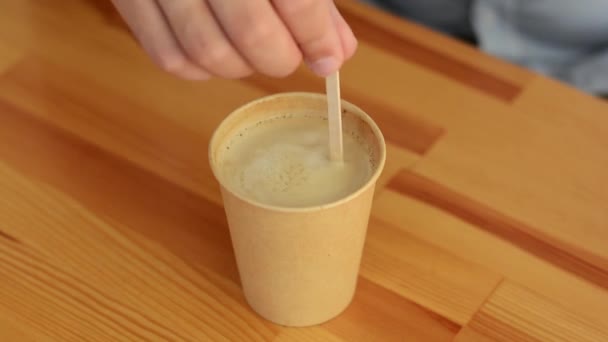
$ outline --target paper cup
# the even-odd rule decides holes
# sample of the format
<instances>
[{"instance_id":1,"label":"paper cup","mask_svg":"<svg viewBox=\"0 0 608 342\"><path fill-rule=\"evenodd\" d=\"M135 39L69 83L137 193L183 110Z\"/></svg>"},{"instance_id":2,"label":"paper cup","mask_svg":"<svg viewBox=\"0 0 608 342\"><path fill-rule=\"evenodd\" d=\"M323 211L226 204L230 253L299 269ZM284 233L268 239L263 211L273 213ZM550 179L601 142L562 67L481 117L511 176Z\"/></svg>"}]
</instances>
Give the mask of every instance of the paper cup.
<instances>
[{"instance_id":1,"label":"paper cup","mask_svg":"<svg viewBox=\"0 0 608 342\"><path fill-rule=\"evenodd\" d=\"M246 300L255 311L268 320L286 326L308 326L322 323L338 315L348 306L354 295L375 186L384 165L386 154L384 139L378 127L366 113L350 103L343 101L343 121L355 124L359 133L373 148L376 154L376 166L371 178L360 188L346 197L325 205L303 208L292 208L267 205L241 195L222 180L220 157L226 142L245 127L250 127L261 121L290 113L313 111L326 114L327 104L325 95L306 93L285 93L262 98L245 105L231 113L219 126L211 139L209 155L212 169L221 186L221 190L240 277Z\"/></svg>"}]
</instances>

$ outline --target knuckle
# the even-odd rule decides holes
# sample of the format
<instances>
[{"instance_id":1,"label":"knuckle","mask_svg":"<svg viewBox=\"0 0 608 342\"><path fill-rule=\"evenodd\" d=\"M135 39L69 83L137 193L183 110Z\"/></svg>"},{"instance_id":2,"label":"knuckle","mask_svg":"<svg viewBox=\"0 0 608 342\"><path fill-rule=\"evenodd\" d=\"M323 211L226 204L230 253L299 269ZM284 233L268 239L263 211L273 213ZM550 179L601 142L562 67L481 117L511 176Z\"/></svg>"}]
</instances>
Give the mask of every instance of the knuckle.
<instances>
[{"instance_id":1,"label":"knuckle","mask_svg":"<svg viewBox=\"0 0 608 342\"><path fill-rule=\"evenodd\" d=\"M161 69L167 72L173 73L182 69L186 62L183 56L172 48L171 46L155 39L144 38L140 40L140 43L152 62Z\"/></svg>"},{"instance_id":2,"label":"knuckle","mask_svg":"<svg viewBox=\"0 0 608 342\"><path fill-rule=\"evenodd\" d=\"M271 42L276 36L277 30L271 25L264 23L259 23L252 26L244 27L237 34L241 43L245 49L255 49L261 46L267 45L266 42Z\"/></svg>"},{"instance_id":3,"label":"knuckle","mask_svg":"<svg viewBox=\"0 0 608 342\"><path fill-rule=\"evenodd\" d=\"M194 20L192 16L187 16L182 22L181 27L178 31L178 37L182 46L189 56L191 58L196 61L200 59L204 58L209 43L204 35L203 35L198 23Z\"/></svg>"},{"instance_id":4,"label":"knuckle","mask_svg":"<svg viewBox=\"0 0 608 342\"><path fill-rule=\"evenodd\" d=\"M164 54L162 53L155 56L154 59L155 63L162 69L167 72L174 74L180 74L185 67L186 61L183 57L171 54Z\"/></svg>"},{"instance_id":5,"label":"knuckle","mask_svg":"<svg viewBox=\"0 0 608 342\"><path fill-rule=\"evenodd\" d=\"M226 43L221 43L207 44L201 43L195 54L196 63L197 62L206 67L213 69L215 69L224 65L230 60L232 59L232 50L230 46Z\"/></svg>"},{"instance_id":6,"label":"knuckle","mask_svg":"<svg viewBox=\"0 0 608 342\"><path fill-rule=\"evenodd\" d=\"M217 76L234 79L246 76L247 69L243 64L239 56L228 40L221 36L210 35L196 20L186 20L182 25L182 35L180 39L185 50L189 60L202 67Z\"/></svg>"},{"instance_id":7,"label":"knuckle","mask_svg":"<svg viewBox=\"0 0 608 342\"><path fill-rule=\"evenodd\" d=\"M185 51L191 61L221 76L231 76L230 72L226 72L227 66L227 62L232 61L234 57L234 52L229 42L223 41L220 37L214 38L206 34L198 22L190 16L183 23L181 40Z\"/></svg>"},{"instance_id":8,"label":"knuckle","mask_svg":"<svg viewBox=\"0 0 608 342\"><path fill-rule=\"evenodd\" d=\"M204 48L203 47L192 57L195 62L211 72L212 73L225 78L235 79L247 76L250 70L233 49L227 42L221 42L219 43L211 44Z\"/></svg>"}]
</instances>

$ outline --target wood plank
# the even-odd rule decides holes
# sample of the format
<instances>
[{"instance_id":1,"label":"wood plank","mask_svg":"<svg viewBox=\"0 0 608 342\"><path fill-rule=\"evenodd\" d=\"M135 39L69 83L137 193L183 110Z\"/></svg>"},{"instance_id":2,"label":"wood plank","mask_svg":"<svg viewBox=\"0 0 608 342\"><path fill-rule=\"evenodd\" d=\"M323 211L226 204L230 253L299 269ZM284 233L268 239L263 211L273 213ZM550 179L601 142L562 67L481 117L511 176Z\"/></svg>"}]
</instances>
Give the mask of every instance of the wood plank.
<instances>
[{"instance_id":1,"label":"wood plank","mask_svg":"<svg viewBox=\"0 0 608 342\"><path fill-rule=\"evenodd\" d=\"M24 112L1 104L0 116L3 123L0 127L0 159L29 177L49 184L76 199L94 212L121 223L151 240L160 241L176 255L192 265L201 265L217 271L236 282L237 275L224 214L220 205L185 188L181 187L114 154L81 140L77 137L48 125ZM2 229L6 233L20 240L20 237ZM111 199L124 199L121 203ZM17 150L12 146L21 146Z\"/></svg>"},{"instance_id":2,"label":"wood plank","mask_svg":"<svg viewBox=\"0 0 608 342\"><path fill-rule=\"evenodd\" d=\"M394 176L396 175L405 168L412 167L420 158L420 156L403 149L387 141L386 148L387 156L384 169L376 184L376 191L375 196L378 196Z\"/></svg>"},{"instance_id":3,"label":"wood plank","mask_svg":"<svg viewBox=\"0 0 608 342\"><path fill-rule=\"evenodd\" d=\"M0 159L7 163L29 178L48 184L76 200L97 216L103 217L115 230L134 240L151 248L156 259L168 259L167 264L185 263L189 268L212 271L220 276L205 275L230 298L244 305L244 299L238 287L238 279L223 212L218 206L180 188L161 178L94 146L85 144L77 138L42 122L27 114L16 111L3 110L4 129L0 128ZM411 334L429 334L433 332L440 337L450 333L448 321L406 300L401 307L387 309L383 301L373 305L372 298L388 298L393 307L395 295L382 294L387 291L374 284L362 304L356 304L352 314L345 313L342 323L330 323L328 329L340 337L353 329L343 329L343 325L358 326L361 314L377 311L378 320L360 327L369 336L395 336L403 324L402 317L412 317ZM12 230L7 232L21 240L47 244L48 253L57 248L66 249L60 243L72 243L44 235L38 236L21 235ZM435 328L418 331L416 325L424 326L438 324ZM16 145L22 146L18 152L7 147ZM76 258L76 252L72 251L72 258ZM37 229L36 225L32 224L30 229ZM167 253L176 257L170 258ZM391 328L385 331L384 326ZM38 156L32 159L30 155Z\"/></svg>"},{"instance_id":4,"label":"wood plank","mask_svg":"<svg viewBox=\"0 0 608 342\"><path fill-rule=\"evenodd\" d=\"M541 293L565 308L582 317L608 317L608 291L521 249L510 242L502 239L444 211L420 201L390 190L386 190L376 198L372 216L386 221L413 236L436 246L467 261L498 272L506 278L517 282L536 292Z\"/></svg>"},{"instance_id":5,"label":"wood plank","mask_svg":"<svg viewBox=\"0 0 608 342\"><path fill-rule=\"evenodd\" d=\"M485 94L475 91L457 82L390 54L379 48L364 42L359 44L358 52L341 70L342 82L360 93L381 103L385 106L398 109L398 112L413 115L442 128L446 132L452 134L453 130L462 130L486 125L486 119L492 128L492 120L512 116L511 105ZM358 104L358 99L352 101Z\"/></svg>"},{"instance_id":6,"label":"wood plank","mask_svg":"<svg viewBox=\"0 0 608 342\"><path fill-rule=\"evenodd\" d=\"M542 296L514 283L508 281L502 283L469 324L468 328L493 341L581 341L595 342L608 340L608 325L600 323L585 319L554 303L550 300Z\"/></svg>"},{"instance_id":7,"label":"wood plank","mask_svg":"<svg viewBox=\"0 0 608 342\"><path fill-rule=\"evenodd\" d=\"M412 172L404 170L395 176L388 184L388 188L406 196L416 199L441 210L509 242L544 260L581 277L601 287L608 289L608 263L593 259L585 258L585 253L566 243L554 239L550 236L540 233L535 229L488 206L471 199L429 179Z\"/></svg>"},{"instance_id":8,"label":"wood plank","mask_svg":"<svg viewBox=\"0 0 608 342\"><path fill-rule=\"evenodd\" d=\"M477 332L469 327L465 325L461 330L452 342L495 342L496 340Z\"/></svg>"},{"instance_id":9,"label":"wood plank","mask_svg":"<svg viewBox=\"0 0 608 342\"><path fill-rule=\"evenodd\" d=\"M272 342L318 342L316 341L338 342L347 341L331 333L322 327L314 326L316 327L294 328L285 328Z\"/></svg>"},{"instance_id":10,"label":"wood plank","mask_svg":"<svg viewBox=\"0 0 608 342\"><path fill-rule=\"evenodd\" d=\"M537 232L561 242L568 247L568 251L596 265L607 265L608 251L605 246L608 241L608 232L605 228L608 222L608 184L604 176L608 171L608 155L604 152L608 143L608 115L574 115L547 107L529 111L518 108L491 113L482 107L477 110L444 116L439 120L446 125L447 134L442 138L416 167L416 172L432 180L438 180L455 191L494 208L500 208L503 213L534 228ZM575 101L573 91L556 94Z\"/></svg>"},{"instance_id":11,"label":"wood plank","mask_svg":"<svg viewBox=\"0 0 608 342\"><path fill-rule=\"evenodd\" d=\"M146 235L172 246L179 256L196 263L202 260L213 261L217 268L224 273L228 272L235 281L237 277L223 212L219 206L196 196L150 173L139 169L133 165L91 145L84 144L73 137L39 123L22 113L13 113L8 117L8 111L4 110L2 137L3 159L16 165L23 172L58 187L97 211L120 222L125 222ZM119 207L108 199L116 196L132 199L124 205ZM11 151L10 146L21 145L21 151ZM203 232L204 227L208 227L207 236L193 236ZM144 212L155 212L155 217L145 217ZM177 223L184 229L180 230L173 229ZM97 190L100 180L104 185ZM38 158L29 159L32 154ZM189 245L192 249L182 249ZM200 210L206 214L202 217Z\"/></svg>"},{"instance_id":12,"label":"wood plank","mask_svg":"<svg viewBox=\"0 0 608 342\"><path fill-rule=\"evenodd\" d=\"M361 274L368 279L387 288L412 301L458 324L465 324L473 315L495 288L502 276L443 251L377 219L373 219L370 224L361 269Z\"/></svg>"},{"instance_id":13,"label":"wood plank","mask_svg":"<svg viewBox=\"0 0 608 342\"><path fill-rule=\"evenodd\" d=\"M263 320L245 307L243 299L239 304L209 281L204 274L195 272L176 258L165 247L164 256L149 253L98 214L90 211L71 198L42 183L29 181L4 164L0 164L0 218L6 228L24 242L23 246L12 244L0 244L0 259L3 266L0 270L0 292L4 294L0 299L3 307L11 308L33 329L51 333L58 338L85 340L90 334L104 340L120 338L143 339L197 339L267 340L275 335ZM171 263L162 262L164 258L171 258Z\"/></svg>"},{"instance_id":14,"label":"wood plank","mask_svg":"<svg viewBox=\"0 0 608 342\"><path fill-rule=\"evenodd\" d=\"M176 255L178 260L171 259L170 265L180 261L196 269L210 269L228 279L232 285L238 281L221 209L190 195L160 179L112 156L75 140L61 132L38 123L26 115L15 115L2 117L9 127L0 134L3 138L11 137L22 140L3 140L2 146L19 144L27 151L27 155L49 156L48 160L25 158L22 153L13 154L7 149L0 151L0 158L30 177L47 183L76 199L94 213L105 218L105 222L122 222L127 227L115 226L118 231L127 236L139 237L163 246L162 251ZM426 334L434 332L441 336L453 330L444 330L447 323L417 306L404 301L403 307L385 309L383 300L376 309L378 322L363 327L369 336L393 336L400 331L396 328L403 325L402 317L421 317L414 320L411 334ZM371 290L366 296L365 304L355 304L353 314L345 313L342 323L329 323L328 330L341 332L333 334L340 336L353 329L343 329L343 325L356 326L361 314L371 312L371 298L388 298L393 306L396 295L387 295L380 287L370 285ZM45 249L49 253L58 248L65 250L65 246L55 244L72 242L43 235L19 235L14 231L9 231L12 235L38 245L49 244ZM432 329L416 330L415 326L435 323L439 326ZM107 203L107 198L122 198L130 200L121 202L113 201ZM227 289L222 285L223 292L235 293L234 285ZM37 140L28 144L25 137L36 136ZM82 226L82 224L66 224L66 226ZM72 258L76 258L76 251L71 251ZM26 225L37 231L36 225ZM380 326L376 329L369 329L375 324ZM386 324L392 328L385 331ZM72 165L81 165L77 168L71 168ZM244 301L239 291L238 298ZM79 241L77 245L82 246L84 242ZM157 259L167 257L155 255ZM220 283L214 277L214 284ZM92 232L86 236L96 236ZM99 187L100 179L104 185ZM146 214L153 212L154 216Z\"/></svg>"},{"instance_id":15,"label":"wood plank","mask_svg":"<svg viewBox=\"0 0 608 342\"><path fill-rule=\"evenodd\" d=\"M103 149L127 159L145 168L209 198L219 204L221 200L206 157L207 144L212 132L226 114L222 112L204 113L206 119L197 125L183 125L172 113L160 112L151 104L142 106L125 94L95 82L84 76L41 58L27 58L15 67L0 80L0 98L12 104L28 114L41 119Z\"/></svg>"},{"instance_id":16,"label":"wood plank","mask_svg":"<svg viewBox=\"0 0 608 342\"><path fill-rule=\"evenodd\" d=\"M511 81L509 77L495 77L496 71L492 73L487 72L477 64L472 64L470 60L454 58L461 50L466 56L468 47L450 40L448 44L454 49L448 53L429 47L434 39L444 44L448 39L441 39L439 34L414 24L405 23L400 19L371 8L363 9L360 5L355 6L348 1L340 1L340 8L345 18L359 38L411 62L429 69L478 91L506 102L510 102L518 96L522 89L521 83L525 83L530 78L529 74L515 67L502 66L503 70L515 71L521 81L517 83ZM426 40L422 43L411 37L423 34ZM502 64L494 61L492 67ZM484 59L477 56L476 61ZM395 27L400 28L399 32Z\"/></svg>"},{"instance_id":17,"label":"wood plank","mask_svg":"<svg viewBox=\"0 0 608 342\"><path fill-rule=\"evenodd\" d=\"M401 295L386 289L363 277L360 277L354 299L350 306L341 315L322 325L327 330L345 340L355 342L376 341L450 341L459 329L459 325L416 304Z\"/></svg>"},{"instance_id":18,"label":"wood plank","mask_svg":"<svg viewBox=\"0 0 608 342\"><path fill-rule=\"evenodd\" d=\"M600 126L606 124L608 112L608 102L604 100L582 92L567 85L561 82L546 78L537 78L527 86L525 90L517 100L513 102L513 106L532 119L541 121L553 129L562 129L563 126L570 127L574 127L578 130L593 132L598 135L603 133Z\"/></svg>"}]
</instances>

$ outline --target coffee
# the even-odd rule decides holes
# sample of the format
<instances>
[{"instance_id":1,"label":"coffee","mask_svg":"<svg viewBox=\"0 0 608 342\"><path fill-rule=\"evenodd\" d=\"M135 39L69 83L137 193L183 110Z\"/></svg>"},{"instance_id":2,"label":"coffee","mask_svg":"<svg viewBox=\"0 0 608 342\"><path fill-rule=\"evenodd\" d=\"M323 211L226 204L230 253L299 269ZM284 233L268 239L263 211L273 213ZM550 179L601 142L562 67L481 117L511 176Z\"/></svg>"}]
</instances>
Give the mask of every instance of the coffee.
<instances>
[{"instance_id":1,"label":"coffee","mask_svg":"<svg viewBox=\"0 0 608 342\"><path fill-rule=\"evenodd\" d=\"M234 136L224 144L220 157L220 176L228 188L244 197L269 205L298 208L327 204L345 197L361 188L372 176L375 170L375 157L371 146L367 146L357 130L358 125L355 118L345 118L344 127L344 163L337 163L329 160L327 120L319 113L308 113L296 115L283 115L261 121L235 131Z\"/></svg>"}]
</instances>

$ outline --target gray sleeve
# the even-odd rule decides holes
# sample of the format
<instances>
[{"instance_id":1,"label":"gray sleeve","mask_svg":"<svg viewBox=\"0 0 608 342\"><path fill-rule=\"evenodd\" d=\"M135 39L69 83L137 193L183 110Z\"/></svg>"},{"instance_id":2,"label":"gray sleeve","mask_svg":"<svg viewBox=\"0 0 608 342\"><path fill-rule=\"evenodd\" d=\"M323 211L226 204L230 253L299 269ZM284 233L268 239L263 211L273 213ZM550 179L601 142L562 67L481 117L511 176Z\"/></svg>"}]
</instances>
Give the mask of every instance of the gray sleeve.
<instances>
[{"instance_id":1,"label":"gray sleeve","mask_svg":"<svg viewBox=\"0 0 608 342\"><path fill-rule=\"evenodd\" d=\"M596 94L608 95L608 46L593 53L586 57L576 61L568 68L563 69L557 76L559 78L585 91Z\"/></svg>"}]
</instances>

